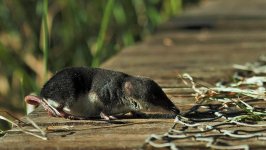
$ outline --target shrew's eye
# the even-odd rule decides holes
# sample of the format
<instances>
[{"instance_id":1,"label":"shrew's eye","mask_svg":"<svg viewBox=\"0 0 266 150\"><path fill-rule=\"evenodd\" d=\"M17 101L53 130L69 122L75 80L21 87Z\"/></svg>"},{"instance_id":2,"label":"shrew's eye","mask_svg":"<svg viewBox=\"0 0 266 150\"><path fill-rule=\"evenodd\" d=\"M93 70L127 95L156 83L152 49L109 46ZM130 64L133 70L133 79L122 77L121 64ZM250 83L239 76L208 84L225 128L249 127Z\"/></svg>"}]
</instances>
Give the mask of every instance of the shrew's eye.
<instances>
[{"instance_id":1,"label":"shrew's eye","mask_svg":"<svg viewBox=\"0 0 266 150\"><path fill-rule=\"evenodd\" d=\"M132 103L135 108L139 107L138 106L138 103L136 101L132 101L134 102Z\"/></svg>"},{"instance_id":2,"label":"shrew's eye","mask_svg":"<svg viewBox=\"0 0 266 150\"><path fill-rule=\"evenodd\" d=\"M131 100L131 105L135 110L139 110L141 107L139 103L133 100L132 102Z\"/></svg>"}]
</instances>

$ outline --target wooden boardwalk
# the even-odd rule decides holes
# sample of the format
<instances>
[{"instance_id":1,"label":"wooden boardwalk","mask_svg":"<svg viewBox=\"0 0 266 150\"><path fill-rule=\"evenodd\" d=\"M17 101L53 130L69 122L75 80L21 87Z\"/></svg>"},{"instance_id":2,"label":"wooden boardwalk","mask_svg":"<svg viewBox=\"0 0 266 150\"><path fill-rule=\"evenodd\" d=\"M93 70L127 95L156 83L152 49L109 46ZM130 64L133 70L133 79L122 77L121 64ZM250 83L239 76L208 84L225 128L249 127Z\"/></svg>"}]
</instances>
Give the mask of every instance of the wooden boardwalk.
<instances>
[{"instance_id":1,"label":"wooden boardwalk","mask_svg":"<svg viewBox=\"0 0 266 150\"><path fill-rule=\"evenodd\" d=\"M183 15L161 26L156 34L149 37L143 42L125 49L102 65L103 68L125 72L129 74L145 76L150 77L160 84L171 99L183 112L192 106L194 102L194 98L190 96L191 92L181 81L177 79L177 73L188 73L206 84L213 84L220 80L225 80L232 76L232 64L243 64L247 62L256 60L259 56L266 53L266 0L254 0L250 1L236 0L227 1L223 0L213 0L211 1L205 1L199 6L185 11ZM29 115L38 125L47 130L49 140L45 141L32 136L16 132L10 133L1 138L0 143L0 149L139 149L143 145L146 138L153 133L160 134L167 132L169 128L173 125L173 119L164 119L160 118L152 119L138 119L134 118L122 119L115 124L109 123L99 120L80 120L76 121L59 118L48 117L46 113L40 108ZM204 149L205 144L182 141L178 146L185 149ZM249 140L244 142L250 144L251 148L258 149L266 149L266 141ZM53 132L53 128L59 127L65 125L69 126L71 129L59 132Z\"/></svg>"}]
</instances>

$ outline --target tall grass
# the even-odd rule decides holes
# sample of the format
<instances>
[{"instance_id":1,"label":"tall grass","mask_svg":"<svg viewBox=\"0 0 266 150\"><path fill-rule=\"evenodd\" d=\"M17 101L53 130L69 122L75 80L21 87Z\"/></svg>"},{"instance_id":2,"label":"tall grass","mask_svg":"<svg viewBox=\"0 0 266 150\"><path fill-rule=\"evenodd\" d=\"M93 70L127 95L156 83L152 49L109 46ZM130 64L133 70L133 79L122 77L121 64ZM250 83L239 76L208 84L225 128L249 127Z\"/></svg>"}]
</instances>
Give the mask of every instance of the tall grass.
<instances>
[{"instance_id":1,"label":"tall grass","mask_svg":"<svg viewBox=\"0 0 266 150\"><path fill-rule=\"evenodd\" d=\"M43 0L43 10L42 27L42 42L43 58L43 62L44 60L43 65L44 65L43 68L44 75L43 76L43 81L46 81L48 77L48 50L49 40L48 23L47 18L48 20L48 0Z\"/></svg>"},{"instance_id":2,"label":"tall grass","mask_svg":"<svg viewBox=\"0 0 266 150\"><path fill-rule=\"evenodd\" d=\"M101 23L99 34L97 38L95 50L93 50L94 52L94 58L92 62L92 66L95 67L99 66L100 62L100 56L103 50L104 42L108 26L109 22L110 22L111 14L112 13L115 1L116 0L108 0L104 10L104 13L102 18Z\"/></svg>"}]
</instances>

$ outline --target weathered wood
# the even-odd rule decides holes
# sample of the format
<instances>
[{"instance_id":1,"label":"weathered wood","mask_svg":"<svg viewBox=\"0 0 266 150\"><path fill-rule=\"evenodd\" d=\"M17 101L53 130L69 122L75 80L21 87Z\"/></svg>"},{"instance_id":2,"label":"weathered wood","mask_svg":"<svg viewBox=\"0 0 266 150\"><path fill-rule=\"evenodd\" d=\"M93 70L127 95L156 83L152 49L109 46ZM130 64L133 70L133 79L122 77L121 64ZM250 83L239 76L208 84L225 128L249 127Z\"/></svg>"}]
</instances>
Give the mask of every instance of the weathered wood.
<instances>
[{"instance_id":1,"label":"weathered wood","mask_svg":"<svg viewBox=\"0 0 266 150\"><path fill-rule=\"evenodd\" d=\"M266 0L255 0L251 1L235 0L227 1L221 0L204 1L200 6L185 11L182 15L163 25L159 28L157 34L150 36L143 42L125 49L103 64L101 67L124 72L134 75L138 75L150 77L160 84L165 92L180 109L183 113L195 104L195 99L191 94L194 92L189 88L177 77L179 73L188 73L195 77L195 80L209 86L221 80L226 80L230 78L234 72L232 68L232 64L243 64L247 62L256 60L260 55L265 54L266 44ZM47 113L41 108L39 108L28 116L40 126L48 132L48 141L44 141L35 137L18 132L12 131L0 139L0 149L138 149L142 147L147 137L153 133L160 134L167 132L169 128L173 125L173 116L166 117L160 114L151 114L149 119L133 118L129 116L123 117L111 123L101 120L71 120L60 118L48 117ZM188 139L179 141L177 145L183 149L205 149L205 142L192 142ZM254 149L266 149L266 142L255 139L235 142L240 144L244 142ZM55 132L57 127L68 126L69 130ZM254 106L261 105L265 105L265 103L254 102ZM237 129L241 127L236 126Z\"/></svg>"},{"instance_id":2,"label":"weathered wood","mask_svg":"<svg viewBox=\"0 0 266 150\"><path fill-rule=\"evenodd\" d=\"M265 4L264 0L256 0L256 2L251 1L245 2L241 0L233 0L229 2L227 1L215 0L204 2L197 8L193 8L188 10L181 16L176 19L161 26L160 29L161 31L178 29L178 28L185 29L194 29L192 30L201 29L211 29L215 28L215 30L234 30L245 31L249 29L264 29L265 31L266 25L266 19L265 21L266 15Z\"/></svg>"}]
</instances>

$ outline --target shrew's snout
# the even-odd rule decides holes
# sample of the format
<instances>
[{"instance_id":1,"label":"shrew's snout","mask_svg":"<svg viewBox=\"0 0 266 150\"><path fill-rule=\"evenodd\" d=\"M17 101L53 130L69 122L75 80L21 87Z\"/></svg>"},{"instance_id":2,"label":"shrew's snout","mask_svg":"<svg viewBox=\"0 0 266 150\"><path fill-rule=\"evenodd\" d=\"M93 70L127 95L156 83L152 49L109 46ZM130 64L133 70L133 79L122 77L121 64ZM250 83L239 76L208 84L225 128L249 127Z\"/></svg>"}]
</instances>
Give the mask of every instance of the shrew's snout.
<instances>
[{"instance_id":1,"label":"shrew's snout","mask_svg":"<svg viewBox=\"0 0 266 150\"><path fill-rule=\"evenodd\" d=\"M180 111L178 108L174 107L170 108L170 109L173 113L177 115L178 113L179 115Z\"/></svg>"}]
</instances>

